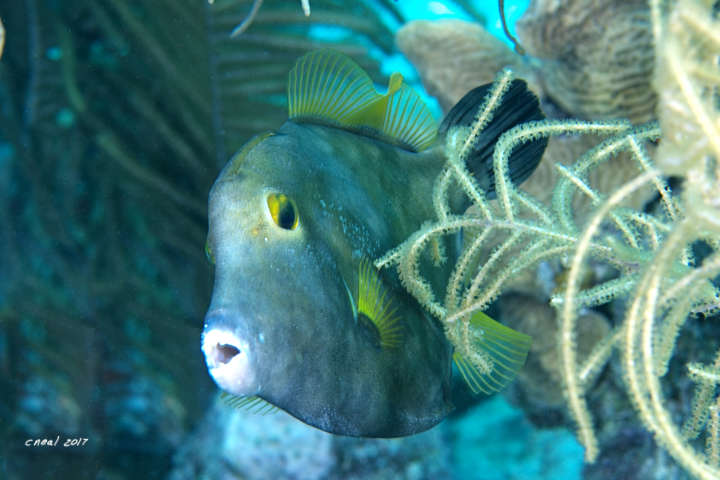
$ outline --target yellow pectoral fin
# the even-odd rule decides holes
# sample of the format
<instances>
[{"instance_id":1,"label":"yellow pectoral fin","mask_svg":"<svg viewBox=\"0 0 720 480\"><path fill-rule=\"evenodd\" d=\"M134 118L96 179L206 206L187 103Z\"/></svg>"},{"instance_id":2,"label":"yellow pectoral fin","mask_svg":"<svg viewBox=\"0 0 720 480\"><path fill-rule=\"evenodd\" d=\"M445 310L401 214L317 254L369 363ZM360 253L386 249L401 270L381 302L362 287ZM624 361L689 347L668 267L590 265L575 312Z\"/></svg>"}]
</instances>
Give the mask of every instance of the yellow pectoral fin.
<instances>
[{"instance_id":1,"label":"yellow pectoral fin","mask_svg":"<svg viewBox=\"0 0 720 480\"><path fill-rule=\"evenodd\" d=\"M453 359L463 377L474 393L482 392L488 394L502 390L514 379L520 369L524 364L531 345L531 337L503 325L481 312L477 312L470 318L470 325L473 338L471 342L472 351L468 354L464 355L456 350L453 355Z\"/></svg>"},{"instance_id":2,"label":"yellow pectoral fin","mask_svg":"<svg viewBox=\"0 0 720 480\"><path fill-rule=\"evenodd\" d=\"M393 348L399 346L402 336L402 328L399 322L400 318L397 314L397 306L393 304L391 294L383 285L378 272L369 260L364 260L360 263L358 279L357 308L357 316L368 319L377 331L378 341L382 348Z\"/></svg>"}]
</instances>

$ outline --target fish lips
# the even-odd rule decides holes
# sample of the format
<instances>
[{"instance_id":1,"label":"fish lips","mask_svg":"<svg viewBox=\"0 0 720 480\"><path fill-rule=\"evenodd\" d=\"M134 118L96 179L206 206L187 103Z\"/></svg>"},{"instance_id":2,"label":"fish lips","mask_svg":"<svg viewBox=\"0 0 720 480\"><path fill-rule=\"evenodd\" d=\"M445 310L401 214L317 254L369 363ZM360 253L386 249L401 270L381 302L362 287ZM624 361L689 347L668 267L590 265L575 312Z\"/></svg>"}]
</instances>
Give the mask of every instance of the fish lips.
<instances>
[{"instance_id":1,"label":"fish lips","mask_svg":"<svg viewBox=\"0 0 720 480\"><path fill-rule=\"evenodd\" d=\"M222 389L234 395L252 395L256 393L256 378L252 362L252 352L249 341L235 329L230 326L236 316L222 310L217 310L207 313L202 339L202 350L204 354L208 370L215 383Z\"/></svg>"}]
</instances>

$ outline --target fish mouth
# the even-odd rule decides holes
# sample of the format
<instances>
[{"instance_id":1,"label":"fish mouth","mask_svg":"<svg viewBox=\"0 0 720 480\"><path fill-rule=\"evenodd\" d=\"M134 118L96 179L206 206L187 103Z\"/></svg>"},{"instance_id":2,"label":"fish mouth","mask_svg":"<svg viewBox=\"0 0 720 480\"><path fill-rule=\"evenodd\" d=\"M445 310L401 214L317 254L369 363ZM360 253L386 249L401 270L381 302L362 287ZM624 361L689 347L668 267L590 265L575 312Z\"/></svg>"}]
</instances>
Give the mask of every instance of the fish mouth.
<instances>
[{"instance_id":1,"label":"fish mouth","mask_svg":"<svg viewBox=\"0 0 720 480\"><path fill-rule=\"evenodd\" d=\"M250 366L249 347L248 343L229 330L214 328L203 333L202 348L210 375L220 388L235 395L246 395L254 393L252 389L254 382L254 374Z\"/></svg>"}]
</instances>

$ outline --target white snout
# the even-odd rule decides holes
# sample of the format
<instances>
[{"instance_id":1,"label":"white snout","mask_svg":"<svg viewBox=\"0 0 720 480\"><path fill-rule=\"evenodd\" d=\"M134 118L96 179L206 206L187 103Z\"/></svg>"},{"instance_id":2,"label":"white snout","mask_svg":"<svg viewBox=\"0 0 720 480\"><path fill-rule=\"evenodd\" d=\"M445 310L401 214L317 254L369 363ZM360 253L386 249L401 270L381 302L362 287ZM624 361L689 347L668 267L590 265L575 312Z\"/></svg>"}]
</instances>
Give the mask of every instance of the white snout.
<instances>
[{"instance_id":1,"label":"white snout","mask_svg":"<svg viewBox=\"0 0 720 480\"><path fill-rule=\"evenodd\" d=\"M249 345L230 331L218 329L213 329L205 332L203 336L202 349L204 353L209 373L220 388L235 395L254 395L254 374L250 366Z\"/></svg>"}]
</instances>

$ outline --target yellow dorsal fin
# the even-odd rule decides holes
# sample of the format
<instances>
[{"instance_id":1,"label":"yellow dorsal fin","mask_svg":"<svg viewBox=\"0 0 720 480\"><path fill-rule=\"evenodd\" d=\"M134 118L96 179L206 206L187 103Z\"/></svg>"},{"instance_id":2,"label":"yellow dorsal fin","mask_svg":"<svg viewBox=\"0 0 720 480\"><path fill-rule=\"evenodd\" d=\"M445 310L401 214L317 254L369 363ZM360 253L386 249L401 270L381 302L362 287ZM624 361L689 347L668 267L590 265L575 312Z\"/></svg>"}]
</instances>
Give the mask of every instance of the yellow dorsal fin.
<instances>
[{"instance_id":1,"label":"yellow dorsal fin","mask_svg":"<svg viewBox=\"0 0 720 480\"><path fill-rule=\"evenodd\" d=\"M474 393L482 392L488 394L500 391L510 383L524 364L531 345L531 337L501 324L482 312L477 312L470 318L470 326L474 338L471 347L472 351L464 354L456 350L453 355L453 359L463 377Z\"/></svg>"},{"instance_id":2,"label":"yellow dorsal fin","mask_svg":"<svg viewBox=\"0 0 720 480\"><path fill-rule=\"evenodd\" d=\"M429 110L417 93L404 83L402 75L395 73L390 76L387 94L379 94L375 89L369 76L353 61L344 55L329 49L324 49L308 53L299 59L289 74L288 89L289 118L299 120L307 119L372 135L393 142L416 151L421 151L433 143L437 130L437 125Z\"/></svg>"}]
</instances>

